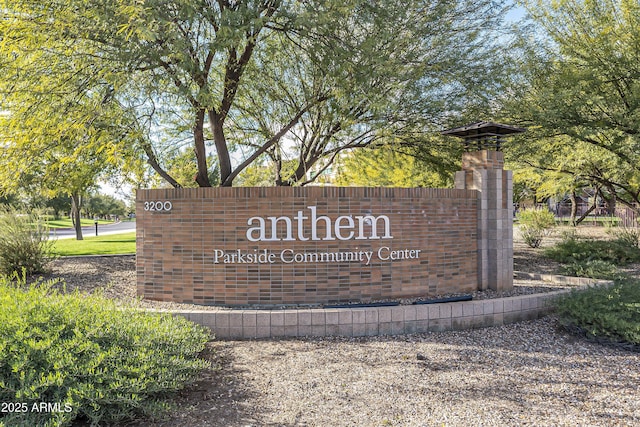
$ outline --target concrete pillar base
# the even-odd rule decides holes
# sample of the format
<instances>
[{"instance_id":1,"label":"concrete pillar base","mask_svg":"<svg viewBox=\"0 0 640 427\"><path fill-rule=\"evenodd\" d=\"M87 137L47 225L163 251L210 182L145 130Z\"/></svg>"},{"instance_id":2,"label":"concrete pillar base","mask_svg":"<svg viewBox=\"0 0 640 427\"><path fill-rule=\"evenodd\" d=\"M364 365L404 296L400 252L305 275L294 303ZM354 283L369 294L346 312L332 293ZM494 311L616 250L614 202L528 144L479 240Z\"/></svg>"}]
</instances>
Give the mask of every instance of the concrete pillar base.
<instances>
[{"instance_id":1,"label":"concrete pillar base","mask_svg":"<svg viewBox=\"0 0 640 427\"><path fill-rule=\"evenodd\" d=\"M455 173L455 187L459 189L469 189L478 191L478 286L479 290L490 289L501 291L513 289L513 235L512 172L503 169L504 162L503 153L497 151L484 150L475 152L468 152L463 154L463 170Z\"/></svg>"}]
</instances>

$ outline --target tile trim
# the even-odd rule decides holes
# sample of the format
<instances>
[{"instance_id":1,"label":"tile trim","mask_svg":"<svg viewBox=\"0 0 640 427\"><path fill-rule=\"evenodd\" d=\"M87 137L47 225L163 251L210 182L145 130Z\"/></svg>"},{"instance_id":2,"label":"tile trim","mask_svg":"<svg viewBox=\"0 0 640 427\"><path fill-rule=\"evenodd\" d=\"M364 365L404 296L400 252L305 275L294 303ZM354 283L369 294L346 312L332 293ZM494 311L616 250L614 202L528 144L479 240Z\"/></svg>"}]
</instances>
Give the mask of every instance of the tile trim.
<instances>
[{"instance_id":1,"label":"tile trim","mask_svg":"<svg viewBox=\"0 0 640 427\"><path fill-rule=\"evenodd\" d=\"M246 310L221 309L217 310L162 310L209 328L217 339L264 339L288 337L321 336L345 336L349 337L366 336L392 335L472 329L495 326L543 317L553 311L552 300L571 291L565 290L495 299L421 305L404 305L393 307L340 308L324 309ZM614 282L573 277L515 272L519 277L561 283L576 284L575 289L582 289L595 285L609 286Z\"/></svg>"}]
</instances>

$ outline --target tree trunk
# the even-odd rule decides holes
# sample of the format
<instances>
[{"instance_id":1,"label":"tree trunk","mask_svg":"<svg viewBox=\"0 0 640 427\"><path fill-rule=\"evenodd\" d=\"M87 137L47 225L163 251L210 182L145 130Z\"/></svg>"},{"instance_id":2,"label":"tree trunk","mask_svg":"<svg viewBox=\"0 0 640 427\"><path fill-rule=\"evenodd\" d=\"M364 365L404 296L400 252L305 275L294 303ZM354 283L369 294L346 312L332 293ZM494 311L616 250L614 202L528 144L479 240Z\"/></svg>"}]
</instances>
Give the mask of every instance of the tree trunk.
<instances>
[{"instance_id":1,"label":"tree trunk","mask_svg":"<svg viewBox=\"0 0 640 427\"><path fill-rule=\"evenodd\" d=\"M72 203L71 214L72 220L74 227L76 235L76 240L83 240L80 212L82 200L80 193L73 193L71 196Z\"/></svg>"},{"instance_id":2,"label":"tree trunk","mask_svg":"<svg viewBox=\"0 0 640 427\"><path fill-rule=\"evenodd\" d=\"M147 156L147 161L150 166L164 179L171 185L175 188L179 188L182 186L163 169L159 163L157 158L150 144L142 143L143 150L144 150Z\"/></svg>"},{"instance_id":3,"label":"tree trunk","mask_svg":"<svg viewBox=\"0 0 640 427\"><path fill-rule=\"evenodd\" d=\"M605 198L605 200L607 204L607 209L608 213L611 217L615 215L616 205L617 198L615 189L613 186L609 185L607 187L609 190L610 197L609 198Z\"/></svg>"},{"instance_id":4,"label":"tree trunk","mask_svg":"<svg viewBox=\"0 0 640 427\"><path fill-rule=\"evenodd\" d=\"M599 192L599 188L598 187L594 193L593 203L589 208L581 217L576 220L576 225L580 224L587 216L597 208L597 200L598 202L597 196Z\"/></svg>"},{"instance_id":5,"label":"tree trunk","mask_svg":"<svg viewBox=\"0 0 640 427\"><path fill-rule=\"evenodd\" d=\"M232 172L230 156L225 137L223 127L223 122L217 113L213 111L209 111L209 119L210 129L213 135L214 142L216 149L220 170L220 180L221 186L232 186L232 179L228 180Z\"/></svg>"},{"instance_id":6,"label":"tree trunk","mask_svg":"<svg viewBox=\"0 0 640 427\"><path fill-rule=\"evenodd\" d=\"M282 160L280 151L279 147L276 147L274 151L274 156L271 158L274 158L275 168L275 185L278 186L282 186L283 184L282 173Z\"/></svg>"},{"instance_id":7,"label":"tree trunk","mask_svg":"<svg viewBox=\"0 0 640 427\"><path fill-rule=\"evenodd\" d=\"M575 225L577 225L581 223L590 213L596 209L596 205L594 204L579 218L576 220Z\"/></svg>"},{"instance_id":8,"label":"tree trunk","mask_svg":"<svg viewBox=\"0 0 640 427\"><path fill-rule=\"evenodd\" d=\"M196 115L196 118L194 126L195 152L198 171L195 180L200 187L211 187L211 185L208 174L208 168L206 156L206 151L204 133L204 124L205 110L199 110Z\"/></svg>"},{"instance_id":9,"label":"tree trunk","mask_svg":"<svg viewBox=\"0 0 640 427\"><path fill-rule=\"evenodd\" d=\"M577 225L576 221L578 205L577 207L577 196L575 191L572 191L570 195L571 206L570 219L572 225L575 226Z\"/></svg>"}]
</instances>

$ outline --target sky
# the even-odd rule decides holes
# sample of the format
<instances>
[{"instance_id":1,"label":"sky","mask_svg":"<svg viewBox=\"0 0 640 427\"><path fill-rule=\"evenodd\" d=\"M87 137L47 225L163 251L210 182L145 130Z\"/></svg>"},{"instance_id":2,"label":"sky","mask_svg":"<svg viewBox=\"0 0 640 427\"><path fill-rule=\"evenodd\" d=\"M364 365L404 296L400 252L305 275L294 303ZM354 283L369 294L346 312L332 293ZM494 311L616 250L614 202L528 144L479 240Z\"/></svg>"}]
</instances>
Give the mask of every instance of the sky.
<instances>
[{"instance_id":1,"label":"sky","mask_svg":"<svg viewBox=\"0 0 640 427\"><path fill-rule=\"evenodd\" d=\"M505 17L506 22L507 21L516 22L522 19L526 14L526 10L521 6L517 6L511 10Z\"/></svg>"}]
</instances>

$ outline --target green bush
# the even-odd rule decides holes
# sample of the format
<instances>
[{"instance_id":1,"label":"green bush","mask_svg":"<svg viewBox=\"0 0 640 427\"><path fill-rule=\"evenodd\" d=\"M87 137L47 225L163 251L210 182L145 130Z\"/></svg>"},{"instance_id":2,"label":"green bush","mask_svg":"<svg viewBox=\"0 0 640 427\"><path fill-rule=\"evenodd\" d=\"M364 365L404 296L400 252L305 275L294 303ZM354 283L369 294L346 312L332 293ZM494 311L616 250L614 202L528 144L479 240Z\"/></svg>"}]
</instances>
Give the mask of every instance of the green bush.
<instances>
[{"instance_id":1,"label":"green bush","mask_svg":"<svg viewBox=\"0 0 640 427\"><path fill-rule=\"evenodd\" d=\"M557 312L561 323L569 330L578 332L591 339L619 344L636 349L640 349L640 306L640 281L636 279L618 280L615 285L609 287L603 286L590 287L589 289L580 291L573 291L569 294L558 299L556 303Z\"/></svg>"},{"instance_id":2,"label":"green bush","mask_svg":"<svg viewBox=\"0 0 640 427\"><path fill-rule=\"evenodd\" d=\"M631 227L623 226L612 231L618 240L630 246L635 247L640 249L640 227Z\"/></svg>"},{"instance_id":3,"label":"green bush","mask_svg":"<svg viewBox=\"0 0 640 427\"><path fill-rule=\"evenodd\" d=\"M27 274L31 274L44 272L45 266L52 258L52 246L53 242L49 241L49 231L44 222L36 213L21 214L13 209L0 209L0 273L10 274L24 270Z\"/></svg>"},{"instance_id":4,"label":"green bush","mask_svg":"<svg viewBox=\"0 0 640 427\"><path fill-rule=\"evenodd\" d=\"M24 405L9 413L0 413L0 422L10 426L68 426L76 419L82 419L93 425L120 422L124 420L160 415L167 405L161 402L167 393L177 391L193 380L200 371L209 365L199 356L209 338L208 331L180 317L173 317L168 314L149 313L130 307L119 307L112 301L100 296L88 296L77 293L65 295L53 290L52 283L41 283L25 287L24 282L17 285L3 278L0 282L0 402L10 402ZM37 411L41 404L55 405L44 412Z\"/></svg>"},{"instance_id":5,"label":"green bush","mask_svg":"<svg viewBox=\"0 0 640 427\"><path fill-rule=\"evenodd\" d=\"M618 239L614 240L583 240L579 239L574 236L568 236L555 246L545 249L545 256L563 264L581 263L598 260L610 263L619 266L640 261L640 249L630 245L624 241Z\"/></svg>"},{"instance_id":6,"label":"green bush","mask_svg":"<svg viewBox=\"0 0 640 427\"><path fill-rule=\"evenodd\" d=\"M533 248L539 247L544 237L548 236L555 224L555 217L553 213L544 208L536 208L534 209L527 209L522 211L517 214L517 218L521 235L526 244Z\"/></svg>"},{"instance_id":7,"label":"green bush","mask_svg":"<svg viewBox=\"0 0 640 427\"><path fill-rule=\"evenodd\" d=\"M562 266L562 274L570 276L594 278L595 279L604 279L611 280L622 277L622 273L620 273L617 266L610 262L597 259L596 260L576 261L566 265Z\"/></svg>"}]
</instances>

